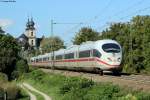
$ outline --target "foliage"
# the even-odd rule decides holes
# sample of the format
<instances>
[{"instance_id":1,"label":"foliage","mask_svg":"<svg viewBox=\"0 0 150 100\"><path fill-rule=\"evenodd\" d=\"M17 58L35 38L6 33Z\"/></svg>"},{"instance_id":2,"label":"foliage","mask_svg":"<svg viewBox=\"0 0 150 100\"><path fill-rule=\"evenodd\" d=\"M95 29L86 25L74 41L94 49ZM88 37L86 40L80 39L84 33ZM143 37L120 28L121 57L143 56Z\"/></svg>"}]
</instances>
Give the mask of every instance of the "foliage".
<instances>
[{"instance_id":1,"label":"foliage","mask_svg":"<svg viewBox=\"0 0 150 100\"><path fill-rule=\"evenodd\" d=\"M30 100L30 96L28 94L25 90L21 89L20 91L19 98L18 96L17 100Z\"/></svg>"},{"instance_id":2,"label":"foliage","mask_svg":"<svg viewBox=\"0 0 150 100\"><path fill-rule=\"evenodd\" d=\"M116 23L112 24L109 28L102 32L102 34L99 39L110 39L117 40L121 45L123 49L123 62L122 67L123 65L123 69L125 72L136 73L146 73L150 72L150 36L150 16L135 16L130 22L126 23Z\"/></svg>"},{"instance_id":3,"label":"foliage","mask_svg":"<svg viewBox=\"0 0 150 100\"><path fill-rule=\"evenodd\" d=\"M61 38L56 36L54 37L44 38L41 43L42 52L45 53L50 52L54 50L54 51L60 49L60 48L64 48L65 47L64 44L63 40L61 40Z\"/></svg>"},{"instance_id":4,"label":"foliage","mask_svg":"<svg viewBox=\"0 0 150 100\"><path fill-rule=\"evenodd\" d=\"M16 70L17 70L21 73L28 72L29 71L29 67L26 60L25 59L21 59L17 61L16 66Z\"/></svg>"},{"instance_id":5,"label":"foliage","mask_svg":"<svg viewBox=\"0 0 150 100\"><path fill-rule=\"evenodd\" d=\"M79 90L84 88L88 88L92 86L94 84L93 81L85 79L73 78L72 79L68 78L67 78L62 86L61 88L60 86L60 93L62 94L66 94L64 93L69 92L75 90Z\"/></svg>"},{"instance_id":6,"label":"foliage","mask_svg":"<svg viewBox=\"0 0 150 100\"><path fill-rule=\"evenodd\" d=\"M14 69L15 63L18 57L18 52L20 51L20 47L18 46L17 42L12 36L3 34L0 34L0 66L1 64L0 68L0 72L4 72L5 73L10 77L11 73Z\"/></svg>"},{"instance_id":7,"label":"foliage","mask_svg":"<svg viewBox=\"0 0 150 100\"><path fill-rule=\"evenodd\" d=\"M73 44L77 44L78 45L82 43L83 42L90 41L94 41L98 40L98 36L99 36L98 32L95 31L91 28L84 27L80 29L78 33L77 32L73 40Z\"/></svg>"},{"instance_id":8,"label":"foliage","mask_svg":"<svg viewBox=\"0 0 150 100\"><path fill-rule=\"evenodd\" d=\"M18 60L17 60L15 68L16 69L12 72L11 77L13 79L17 78L24 73L28 72L29 71L29 67L27 61L28 60L22 59Z\"/></svg>"},{"instance_id":9,"label":"foliage","mask_svg":"<svg viewBox=\"0 0 150 100\"><path fill-rule=\"evenodd\" d=\"M67 77L60 75L57 72L57 75L51 73L47 74L39 70L35 70L37 69L33 70L29 73L26 73L23 78L23 80L27 81L31 84L35 86L38 90L42 91L48 94L53 98L51 99L60 100L129 100L133 99L138 100L150 100L147 98L150 98L150 94L148 93L144 93L140 91L134 91L126 89L126 90L119 87L120 86L113 85L110 83L96 83L91 80L86 79L78 77Z\"/></svg>"}]
</instances>

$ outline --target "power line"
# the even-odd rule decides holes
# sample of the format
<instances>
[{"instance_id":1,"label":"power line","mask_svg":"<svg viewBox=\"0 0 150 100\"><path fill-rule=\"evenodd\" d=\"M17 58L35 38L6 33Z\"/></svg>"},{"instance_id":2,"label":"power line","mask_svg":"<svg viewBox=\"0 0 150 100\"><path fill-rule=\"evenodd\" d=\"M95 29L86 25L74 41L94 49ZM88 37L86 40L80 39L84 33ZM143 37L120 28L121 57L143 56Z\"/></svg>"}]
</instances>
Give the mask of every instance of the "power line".
<instances>
[{"instance_id":1,"label":"power line","mask_svg":"<svg viewBox=\"0 0 150 100\"><path fill-rule=\"evenodd\" d=\"M108 19L112 19L112 16L116 16L115 17L123 13L129 11L127 10L131 9L135 7L143 2L143 0L139 0L139 1L130 6L125 9L121 10L118 12L112 15L107 17ZM104 18L102 19L100 20L102 20L106 19Z\"/></svg>"},{"instance_id":2,"label":"power line","mask_svg":"<svg viewBox=\"0 0 150 100\"><path fill-rule=\"evenodd\" d=\"M62 22L64 23L57 22L53 22L52 20L51 25L51 30L52 32L50 33L53 33L53 27L54 23L55 25L59 24L57 25L62 24L75 24L77 25L66 32L63 34L69 33L69 31L70 31L77 28L79 25L86 24L81 22L80 23L76 23L68 22L70 23Z\"/></svg>"},{"instance_id":3,"label":"power line","mask_svg":"<svg viewBox=\"0 0 150 100\"><path fill-rule=\"evenodd\" d=\"M55 24L84 24L82 23L56 23L58 22L54 23Z\"/></svg>"},{"instance_id":4,"label":"power line","mask_svg":"<svg viewBox=\"0 0 150 100\"><path fill-rule=\"evenodd\" d=\"M117 15L118 16L120 14L127 11L128 10L137 6L137 5L141 4L143 2L143 0L140 0L138 2L128 7L125 9L118 12L117 13L111 16L108 17L110 19L112 18L112 16L116 16ZM101 12L104 11L103 16L106 11L106 10L111 4L112 3L112 0L109 1L108 4L102 9ZM91 23L93 21L97 19L98 19L100 14L96 15L92 20L89 21L88 23ZM106 25L103 25L103 26L106 26ZM102 19L103 20L106 18ZM105 11L104 10L105 10Z\"/></svg>"},{"instance_id":5,"label":"power line","mask_svg":"<svg viewBox=\"0 0 150 100\"><path fill-rule=\"evenodd\" d=\"M139 0L138 2L130 6L123 10L120 10L120 11L113 15L111 16L117 16L133 8L137 6L137 5L141 5L142 2L143 4L143 0Z\"/></svg>"},{"instance_id":6,"label":"power line","mask_svg":"<svg viewBox=\"0 0 150 100\"><path fill-rule=\"evenodd\" d=\"M124 12L128 11L128 10L133 8L142 3L143 1L144 0L139 0L139 1L130 6L125 9L121 10L120 11L116 13L111 16L108 17L108 19L112 19L112 16L116 16L115 17L123 13ZM103 28L107 26L107 24L105 24L99 27L101 28L99 29ZM105 19L100 19L102 20L106 19L104 18Z\"/></svg>"},{"instance_id":7,"label":"power line","mask_svg":"<svg viewBox=\"0 0 150 100\"><path fill-rule=\"evenodd\" d=\"M146 7L142 9L136 11L126 16L119 18L119 20L122 20L128 17L129 17L134 14L144 11L150 9L150 5L149 7ZM108 23L104 24L104 25L100 27L100 29L101 29L107 26ZM99 28L98 28L98 29L99 29Z\"/></svg>"},{"instance_id":8,"label":"power line","mask_svg":"<svg viewBox=\"0 0 150 100\"><path fill-rule=\"evenodd\" d=\"M73 29L77 29L79 27L83 24L89 24L93 22L94 20L98 19L98 18L100 14L97 14L97 15L93 17L94 18L88 21L86 21L83 23L82 24L80 23L77 25L66 31L65 33L72 31ZM103 12L105 10L106 12L106 10L110 5L112 2L112 0L109 0L109 1L106 6L102 9L101 10L100 12Z\"/></svg>"},{"instance_id":9,"label":"power line","mask_svg":"<svg viewBox=\"0 0 150 100\"><path fill-rule=\"evenodd\" d=\"M112 0L109 0L108 4L103 8L102 8L100 12L103 12L103 16L104 14L105 13L107 8L109 8L112 2ZM97 14L97 15L93 17L94 18L89 21L87 21L87 23L91 23L95 20L99 18L99 15L102 13ZM104 10L105 10L105 11L104 12Z\"/></svg>"},{"instance_id":10,"label":"power line","mask_svg":"<svg viewBox=\"0 0 150 100\"><path fill-rule=\"evenodd\" d=\"M144 8L137 11L131 14L124 17L121 17L120 20L124 19L125 18L129 17L134 14L144 11L150 9L150 5L149 7Z\"/></svg>"}]
</instances>

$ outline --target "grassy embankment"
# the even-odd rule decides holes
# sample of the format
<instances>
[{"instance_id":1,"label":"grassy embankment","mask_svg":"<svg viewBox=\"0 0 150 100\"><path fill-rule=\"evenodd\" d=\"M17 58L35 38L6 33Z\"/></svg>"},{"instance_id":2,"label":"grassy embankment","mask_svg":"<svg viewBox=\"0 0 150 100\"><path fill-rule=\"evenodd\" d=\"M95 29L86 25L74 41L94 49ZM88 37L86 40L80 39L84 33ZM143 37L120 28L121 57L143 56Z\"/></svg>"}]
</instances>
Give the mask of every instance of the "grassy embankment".
<instances>
[{"instance_id":1,"label":"grassy embankment","mask_svg":"<svg viewBox=\"0 0 150 100\"><path fill-rule=\"evenodd\" d=\"M24 75L21 79L23 81L25 81L29 83L37 89L51 96L53 100L150 100L150 94L139 91L133 91L129 89L125 89L118 87L120 86L113 85L110 83L94 83L93 81L85 79L78 77L66 77L61 75L51 74L47 74L39 70L35 69L36 70L33 70L29 73Z\"/></svg>"}]
</instances>

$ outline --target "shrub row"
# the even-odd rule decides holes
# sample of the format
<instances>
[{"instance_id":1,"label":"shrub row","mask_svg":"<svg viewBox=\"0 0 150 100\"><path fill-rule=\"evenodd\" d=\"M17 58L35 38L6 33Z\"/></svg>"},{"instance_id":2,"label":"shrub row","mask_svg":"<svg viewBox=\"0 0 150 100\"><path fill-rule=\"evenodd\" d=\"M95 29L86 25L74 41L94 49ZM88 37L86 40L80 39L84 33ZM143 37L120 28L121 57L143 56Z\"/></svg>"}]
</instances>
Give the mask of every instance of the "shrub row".
<instances>
[{"instance_id":1,"label":"shrub row","mask_svg":"<svg viewBox=\"0 0 150 100\"><path fill-rule=\"evenodd\" d=\"M34 70L27 74L25 74L24 79L32 84L37 88L42 91L48 94L53 97L54 100L150 100L150 95L149 93L145 93L138 91L126 90L119 87L120 86L113 85L110 83L95 83L91 80L84 79L79 77L66 77L61 75L51 74L47 74L39 70Z\"/></svg>"}]
</instances>

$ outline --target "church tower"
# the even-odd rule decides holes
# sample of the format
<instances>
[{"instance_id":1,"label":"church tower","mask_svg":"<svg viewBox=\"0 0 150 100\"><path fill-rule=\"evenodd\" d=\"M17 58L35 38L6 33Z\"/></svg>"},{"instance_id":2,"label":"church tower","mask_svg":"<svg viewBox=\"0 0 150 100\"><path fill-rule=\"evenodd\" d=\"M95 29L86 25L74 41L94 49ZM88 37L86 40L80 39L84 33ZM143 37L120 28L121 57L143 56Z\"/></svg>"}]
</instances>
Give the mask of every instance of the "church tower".
<instances>
[{"instance_id":1,"label":"church tower","mask_svg":"<svg viewBox=\"0 0 150 100\"><path fill-rule=\"evenodd\" d=\"M34 48L36 48L36 30L34 26L35 24L33 20L33 19L32 17L30 21L28 17L28 21L26 25L25 35L27 36L29 45Z\"/></svg>"}]
</instances>

